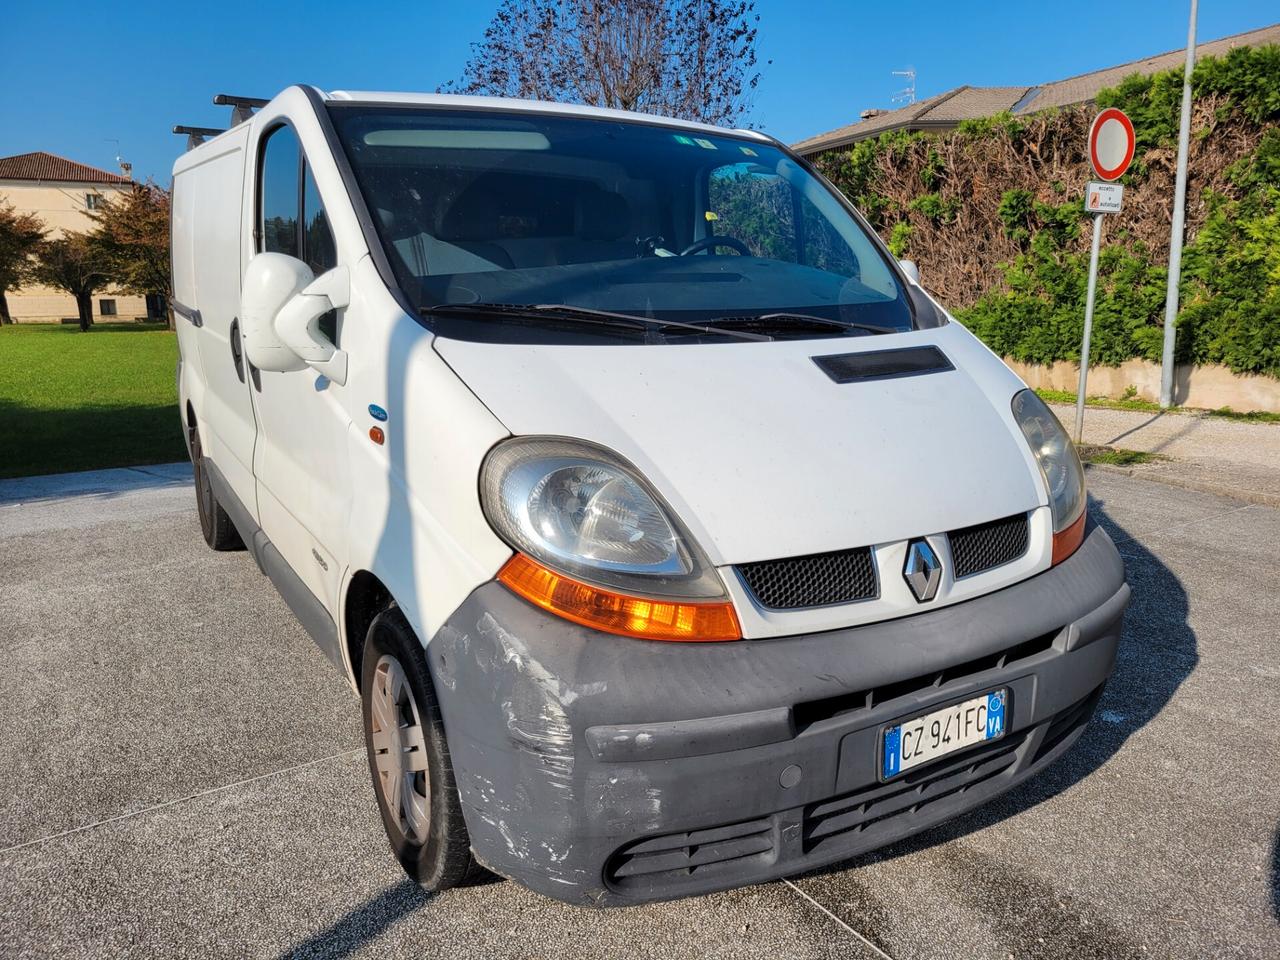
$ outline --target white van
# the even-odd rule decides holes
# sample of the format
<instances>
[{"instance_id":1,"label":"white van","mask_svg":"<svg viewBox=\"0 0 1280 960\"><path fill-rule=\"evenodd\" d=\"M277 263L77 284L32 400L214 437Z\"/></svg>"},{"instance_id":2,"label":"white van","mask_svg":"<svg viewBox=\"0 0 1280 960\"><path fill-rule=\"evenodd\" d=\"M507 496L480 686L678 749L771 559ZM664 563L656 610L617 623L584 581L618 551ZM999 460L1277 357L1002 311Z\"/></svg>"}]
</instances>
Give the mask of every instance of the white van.
<instances>
[{"instance_id":1,"label":"white van","mask_svg":"<svg viewBox=\"0 0 1280 960\"><path fill-rule=\"evenodd\" d=\"M247 547L324 652L361 695L372 783L393 850L408 873L432 891L463 882L478 864L564 901L607 906L676 897L776 878L861 854L980 805L1046 767L1080 737L1112 668L1128 592L1120 559L1105 531L1088 519L1081 462L1054 416L1001 361L934 302L837 191L783 145L765 135L623 112L482 98L289 88L229 130L190 150L174 165L173 272L181 351L179 381L204 537L215 550Z\"/></svg>"}]
</instances>

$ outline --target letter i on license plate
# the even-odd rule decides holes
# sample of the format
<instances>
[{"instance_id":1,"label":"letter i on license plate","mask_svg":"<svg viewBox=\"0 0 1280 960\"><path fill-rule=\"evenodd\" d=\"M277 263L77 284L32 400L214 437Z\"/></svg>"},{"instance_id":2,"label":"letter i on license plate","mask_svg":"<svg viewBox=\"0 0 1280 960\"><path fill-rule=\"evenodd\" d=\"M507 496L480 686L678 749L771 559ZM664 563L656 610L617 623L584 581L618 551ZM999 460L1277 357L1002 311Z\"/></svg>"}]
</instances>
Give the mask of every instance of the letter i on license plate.
<instances>
[{"instance_id":1,"label":"letter i on license plate","mask_svg":"<svg viewBox=\"0 0 1280 960\"><path fill-rule=\"evenodd\" d=\"M959 750L1001 737L1006 730L1006 714L1007 690L999 689L886 728L883 733L881 779L888 780L909 769Z\"/></svg>"}]
</instances>

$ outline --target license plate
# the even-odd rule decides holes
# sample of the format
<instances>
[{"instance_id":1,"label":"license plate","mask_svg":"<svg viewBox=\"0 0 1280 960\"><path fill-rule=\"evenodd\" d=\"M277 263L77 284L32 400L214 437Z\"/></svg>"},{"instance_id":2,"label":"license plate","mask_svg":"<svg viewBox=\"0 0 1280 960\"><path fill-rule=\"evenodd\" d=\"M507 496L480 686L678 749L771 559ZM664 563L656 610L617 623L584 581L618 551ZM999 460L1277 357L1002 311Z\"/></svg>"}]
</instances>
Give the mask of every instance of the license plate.
<instances>
[{"instance_id":1,"label":"license plate","mask_svg":"<svg viewBox=\"0 0 1280 960\"><path fill-rule=\"evenodd\" d=\"M882 779L888 780L909 769L970 746L1000 738L1005 733L1007 690L1000 689L929 713L885 729L883 735L882 764Z\"/></svg>"}]
</instances>

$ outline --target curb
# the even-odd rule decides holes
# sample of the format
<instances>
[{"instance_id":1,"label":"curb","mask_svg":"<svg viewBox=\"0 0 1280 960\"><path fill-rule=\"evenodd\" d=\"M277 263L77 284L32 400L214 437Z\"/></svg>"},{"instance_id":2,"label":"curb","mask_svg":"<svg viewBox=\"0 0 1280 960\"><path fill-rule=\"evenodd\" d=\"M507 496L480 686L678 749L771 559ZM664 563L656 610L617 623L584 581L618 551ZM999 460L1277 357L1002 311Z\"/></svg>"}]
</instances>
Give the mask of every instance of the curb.
<instances>
[{"instance_id":1,"label":"curb","mask_svg":"<svg viewBox=\"0 0 1280 960\"><path fill-rule=\"evenodd\" d=\"M1172 487L1221 496L1240 502L1276 508L1280 508L1280 495L1262 491L1243 489L1216 482L1166 475L1162 475L1157 471L1148 471L1137 468L1106 464L1086 464L1086 471L1096 470L1154 482Z\"/></svg>"}]
</instances>

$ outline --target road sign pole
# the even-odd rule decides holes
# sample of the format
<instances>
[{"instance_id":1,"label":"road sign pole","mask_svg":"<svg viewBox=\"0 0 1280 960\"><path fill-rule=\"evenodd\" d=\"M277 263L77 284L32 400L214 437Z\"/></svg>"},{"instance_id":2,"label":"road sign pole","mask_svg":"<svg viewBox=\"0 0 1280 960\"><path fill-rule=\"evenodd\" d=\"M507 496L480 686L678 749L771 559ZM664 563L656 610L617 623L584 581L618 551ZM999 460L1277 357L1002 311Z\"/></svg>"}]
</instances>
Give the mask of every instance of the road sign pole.
<instances>
[{"instance_id":1,"label":"road sign pole","mask_svg":"<svg viewBox=\"0 0 1280 960\"><path fill-rule=\"evenodd\" d=\"M1194 67L1197 14L1197 0L1191 0L1190 20L1185 65L1178 148L1167 284L1163 342L1160 405L1163 410L1173 405L1174 367L1174 352L1179 296L1180 272L1184 231L1185 202L1192 95L1191 79Z\"/></svg>"},{"instance_id":2,"label":"road sign pole","mask_svg":"<svg viewBox=\"0 0 1280 960\"><path fill-rule=\"evenodd\" d=\"M1074 440L1077 445L1082 442L1082 435L1093 316L1102 225L1104 215L1096 212L1093 216L1093 229L1083 334L1079 367L1079 379L1074 434Z\"/></svg>"}]
</instances>

